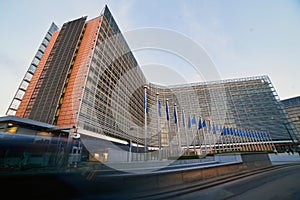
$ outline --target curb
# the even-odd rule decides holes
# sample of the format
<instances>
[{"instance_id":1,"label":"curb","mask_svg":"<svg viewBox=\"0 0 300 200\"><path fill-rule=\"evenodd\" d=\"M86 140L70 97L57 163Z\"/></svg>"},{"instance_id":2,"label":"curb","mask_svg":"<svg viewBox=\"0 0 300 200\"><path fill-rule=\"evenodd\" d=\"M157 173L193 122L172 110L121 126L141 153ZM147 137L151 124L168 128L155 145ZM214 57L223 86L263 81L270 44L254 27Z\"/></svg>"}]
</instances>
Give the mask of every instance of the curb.
<instances>
[{"instance_id":1,"label":"curb","mask_svg":"<svg viewBox=\"0 0 300 200\"><path fill-rule=\"evenodd\" d=\"M212 178L206 181L203 181L196 183L185 184L185 185L167 188L163 189L165 191L149 191L138 194L132 197L132 199L137 199L150 200L172 198L182 195L200 190L218 185L231 181L250 176L278 169L295 165L300 165L300 163L289 163L291 164L273 165L266 167L264 167L253 170L249 170L238 173L227 175Z\"/></svg>"}]
</instances>

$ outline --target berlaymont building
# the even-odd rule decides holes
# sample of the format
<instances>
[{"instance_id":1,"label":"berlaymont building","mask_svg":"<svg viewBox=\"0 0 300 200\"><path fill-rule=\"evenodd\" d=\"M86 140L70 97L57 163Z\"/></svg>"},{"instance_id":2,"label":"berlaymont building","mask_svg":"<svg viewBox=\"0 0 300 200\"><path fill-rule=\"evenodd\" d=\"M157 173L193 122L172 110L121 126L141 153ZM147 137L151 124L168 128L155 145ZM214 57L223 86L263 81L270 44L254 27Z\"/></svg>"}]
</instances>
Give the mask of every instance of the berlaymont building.
<instances>
[{"instance_id":1,"label":"berlaymont building","mask_svg":"<svg viewBox=\"0 0 300 200\"><path fill-rule=\"evenodd\" d=\"M270 150L279 149L297 143L297 136L295 130L285 112L277 94L268 76L262 76L206 82L202 82L180 85L166 86L149 83L120 31L109 9L105 6L99 17L89 20L83 17L65 23L60 28L53 23L48 30L13 99L7 111L6 116L1 119L1 131L11 135L18 132L26 124L35 130L34 135L40 137L54 130L63 130L70 126L73 134L80 135L80 142L91 157L104 161L110 158L122 159L122 152L130 151L136 153L159 152L159 156L171 156L185 154L206 154L220 151L241 150Z\"/></svg>"}]
</instances>

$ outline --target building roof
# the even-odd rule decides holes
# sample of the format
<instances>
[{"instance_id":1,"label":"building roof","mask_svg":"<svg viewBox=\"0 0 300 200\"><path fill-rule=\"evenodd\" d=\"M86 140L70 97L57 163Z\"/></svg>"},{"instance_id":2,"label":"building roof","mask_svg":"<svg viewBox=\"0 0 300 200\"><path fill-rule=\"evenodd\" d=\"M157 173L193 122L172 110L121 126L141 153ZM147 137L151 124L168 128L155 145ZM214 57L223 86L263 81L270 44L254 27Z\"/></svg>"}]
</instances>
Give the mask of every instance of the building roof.
<instances>
[{"instance_id":1,"label":"building roof","mask_svg":"<svg viewBox=\"0 0 300 200\"><path fill-rule=\"evenodd\" d=\"M43 129L52 129L57 127L57 126L41 122L25 118L23 118L15 116L3 116L5 117L0 117L0 122L11 122L17 124L25 124L31 126L37 127Z\"/></svg>"},{"instance_id":2,"label":"building roof","mask_svg":"<svg viewBox=\"0 0 300 200\"><path fill-rule=\"evenodd\" d=\"M296 96L298 97L288 98L290 99L281 100L281 101L285 107L290 107L298 105L300 105L300 96Z\"/></svg>"}]
</instances>

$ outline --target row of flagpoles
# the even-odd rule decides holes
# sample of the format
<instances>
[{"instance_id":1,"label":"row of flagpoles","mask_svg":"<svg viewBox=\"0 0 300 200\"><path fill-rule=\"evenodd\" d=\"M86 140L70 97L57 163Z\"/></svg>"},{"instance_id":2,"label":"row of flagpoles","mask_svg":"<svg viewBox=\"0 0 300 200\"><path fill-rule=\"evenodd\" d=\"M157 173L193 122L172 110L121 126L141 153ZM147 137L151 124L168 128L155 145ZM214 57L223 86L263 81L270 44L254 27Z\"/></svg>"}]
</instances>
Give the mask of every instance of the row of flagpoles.
<instances>
[{"instance_id":1,"label":"row of flagpoles","mask_svg":"<svg viewBox=\"0 0 300 200\"><path fill-rule=\"evenodd\" d=\"M223 125L222 127L208 119L204 119L203 117L197 117L194 114L193 117L189 114L186 122L184 109L181 113L181 123L179 124L177 108L176 102L174 103L173 118L174 118L175 132L178 142L176 145L180 152L185 151L185 153L189 154L192 147L194 154L197 154L197 148L200 154L204 154L228 151L265 151L275 149L269 133L260 131L254 130L239 129ZM165 107L168 137L168 146L170 151L170 155L173 155L173 150L174 148L172 142L171 129L170 131L171 124L168 98L165 103ZM162 149L162 139L160 123L162 115L161 111L162 105L159 99L159 95L158 92L156 96L157 106L157 115L158 143L158 147L161 152ZM148 149L147 138L148 135L147 130L147 115L148 111L147 102L147 88L145 85L144 90L144 101L145 123L145 142L144 140L145 153ZM181 131L184 131L185 135L185 144L182 143L181 135ZM193 138L190 142L188 132L192 132Z\"/></svg>"}]
</instances>

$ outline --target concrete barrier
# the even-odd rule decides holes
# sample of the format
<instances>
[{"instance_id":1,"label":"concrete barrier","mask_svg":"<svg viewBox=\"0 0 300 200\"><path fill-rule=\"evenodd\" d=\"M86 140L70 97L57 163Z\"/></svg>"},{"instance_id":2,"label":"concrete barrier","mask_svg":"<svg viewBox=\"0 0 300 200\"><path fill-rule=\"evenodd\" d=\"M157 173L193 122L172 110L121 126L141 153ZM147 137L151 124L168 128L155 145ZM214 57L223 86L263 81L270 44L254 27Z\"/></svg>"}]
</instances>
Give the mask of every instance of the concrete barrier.
<instances>
[{"instance_id":1,"label":"concrete barrier","mask_svg":"<svg viewBox=\"0 0 300 200\"><path fill-rule=\"evenodd\" d=\"M227 175L233 175L245 171L252 170L271 165L271 163L267 153L238 153L234 154L222 154L214 156L216 162L187 169L181 169L154 172L143 174L129 174L125 176L122 175L118 176L108 176L102 177L101 174L96 174L92 181L97 185L105 185L105 189L101 192L123 192L127 195L139 193L144 193L150 191L159 191L163 189L169 188L192 183L200 183L216 177ZM99 187L97 191L99 192Z\"/></svg>"},{"instance_id":2,"label":"concrete barrier","mask_svg":"<svg viewBox=\"0 0 300 200\"><path fill-rule=\"evenodd\" d=\"M282 164L295 163L300 162L300 156L299 154L295 154L281 153L276 154L272 153L274 154L268 154L270 160L273 165Z\"/></svg>"},{"instance_id":3,"label":"concrete barrier","mask_svg":"<svg viewBox=\"0 0 300 200\"><path fill-rule=\"evenodd\" d=\"M244 167L248 170L264 167L269 166L272 164L269 157L267 153L261 152L248 152L246 153L242 153L241 155Z\"/></svg>"}]
</instances>

